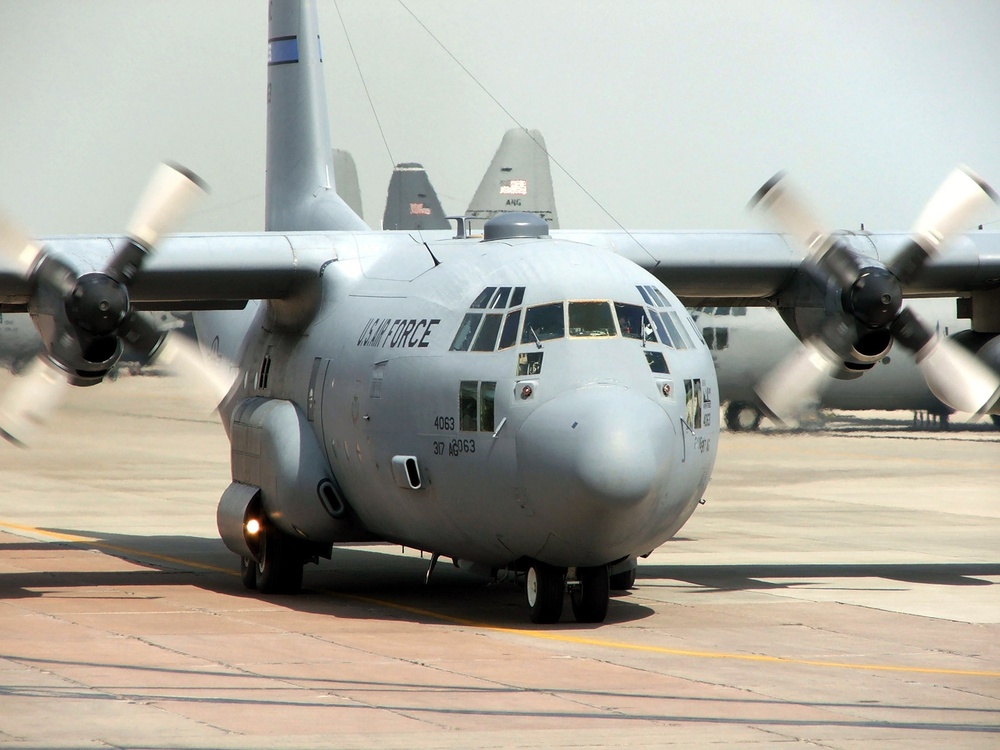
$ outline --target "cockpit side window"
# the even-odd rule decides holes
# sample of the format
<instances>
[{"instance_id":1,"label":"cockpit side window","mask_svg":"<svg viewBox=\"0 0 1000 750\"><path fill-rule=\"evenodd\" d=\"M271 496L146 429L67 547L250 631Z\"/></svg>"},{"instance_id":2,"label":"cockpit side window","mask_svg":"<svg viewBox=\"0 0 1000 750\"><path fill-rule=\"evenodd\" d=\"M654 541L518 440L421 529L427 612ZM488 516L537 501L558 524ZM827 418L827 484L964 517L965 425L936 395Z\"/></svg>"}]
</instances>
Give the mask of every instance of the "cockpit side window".
<instances>
[{"instance_id":1,"label":"cockpit side window","mask_svg":"<svg viewBox=\"0 0 1000 750\"><path fill-rule=\"evenodd\" d=\"M497 288L491 286L484 289L471 305L471 308L476 309L480 309L485 308L495 293Z\"/></svg>"},{"instance_id":2,"label":"cockpit side window","mask_svg":"<svg viewBox=\"0 0 1000 750\"><path fill-rule=\"evenodd\" d=\"M622 336L628 338L642 339L642 333L644 325L648 322L648 317L641 306L617 302L614 302L615 314L618 321L620 331Z\"/></svg>"},{"instance_id":3,"label":"cockpit side window","mask_svg":"<svg viewBox=\"0 0 1000 750\"><path fill-rule=\"evenodd\" d=\"M489 307L493 309L503 309L507 307L507 301L511 291L511 287L500 287L492 297Z\"/></svg>"},{"instance_id":4,"label":"cockpit side window","mask_svg":"<svg viewBox=\"0 0 1000 750\"><path fill-rule=\"evenodd\" d=\"M617 335L613 317L608 302L603 301L568 302L569 332L572 337L607 337Z\"/></svg>"},{"instance_id":5,"label":"cockpit side window","mask_svg":"<svg viewBox=\"0 0 1000 750\"><path fill-rule=\"evenodd\" d=\"M498 314L487 314L475 342L472 347L472 351L477 351L482 352L494 350L502 319L502 315Z\"/></svg>"},{"instance_id":6,"label":"cockpit side window","mask_svg":"<svg viewBox=\"0 0 1000 750\"><path fill-rule=\"evenodd\" d=\"M521 314L521 309L510 311L507 315L500 338L499 347L502 350L514 346L517 342L517 337Z\"/></svg>"},{"instance_id":7,"label":"cockpit side window","mask_svg":"<svg viewBox=\"0 0 1000 750\"><path fill-rule=\"evenodd\" d=\"M526 344L559 338L565 336L565 326L563 314L563 306L561 302L536 306L527 308L522 336L521 343Z\"/></svg>"},{"instance_id":8,"label":"cockpit side window","mask_svg":"<svg viewBox=\"0 0 1000 750\"><path fill-rule=\"evenodd\" d=\"M470 313L466 314L450 348L453 351L467 351L482 317L482 313Z\"/></svg>"}]
</instances>

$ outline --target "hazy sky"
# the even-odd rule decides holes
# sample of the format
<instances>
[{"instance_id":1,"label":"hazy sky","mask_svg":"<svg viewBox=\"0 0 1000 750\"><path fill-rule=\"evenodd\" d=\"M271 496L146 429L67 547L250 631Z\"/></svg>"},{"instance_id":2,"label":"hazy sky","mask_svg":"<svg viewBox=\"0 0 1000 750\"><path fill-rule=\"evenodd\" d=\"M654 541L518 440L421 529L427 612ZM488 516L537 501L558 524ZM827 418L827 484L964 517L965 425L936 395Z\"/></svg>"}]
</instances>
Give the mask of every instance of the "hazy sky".
<instances>
[{"instance_id":1,"label":"hazy sky","mask_svg":"<svg viewBox=\"0 0 1000 750\"><path fill-rule=\"evenodd\" d=\"M962 161L1000 186L1000 43L1000 3L995 0L934 2L810 2L798 0L763 2L657 2L408 0L319 0L333 143L352 152L360 173L366 220L378 227L393 160L423 162L448 212L464 211L505 129L515 125L417 24L408 7L523 126L542 130L552 155L622 224L631 228L759 228L743 207L756 188L778 169L789 168L835 226L904 230L948 171ZM0 206L40 234L120 231L154 163L165 158L179 161L204 176L214 191L184 227L193 230L256 230L262 228L266 57L265 0L0 0ZM556 199L563 227L614 227L612 220L555 167ZM346 44L338 4L392 152L387 153Z\"/></svg>"}]
</instances>

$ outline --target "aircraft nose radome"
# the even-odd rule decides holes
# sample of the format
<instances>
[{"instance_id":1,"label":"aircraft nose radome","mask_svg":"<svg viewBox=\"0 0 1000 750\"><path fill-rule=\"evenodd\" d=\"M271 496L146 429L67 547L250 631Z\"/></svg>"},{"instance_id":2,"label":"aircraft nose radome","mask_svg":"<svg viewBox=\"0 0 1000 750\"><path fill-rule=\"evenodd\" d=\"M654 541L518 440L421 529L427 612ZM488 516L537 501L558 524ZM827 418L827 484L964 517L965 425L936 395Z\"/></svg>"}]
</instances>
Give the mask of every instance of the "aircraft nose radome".
<instances>
[{"instance_id":1,"label":"aircraft nose radome","mask_svg":"<svg viewBox=\"0 0 1000 750\"><path fill-rule=\"evenodd\" d=\"M550 507L557 507L569 512L596 512L623 511L654 499L663 487L669 467L669 453L673 431L666 413L654 402L629 390L607 387L594 387L563 394L542 405L526 419L517 436L518 465L532 506L543 500Z\"/></svg>"}]
</instances>

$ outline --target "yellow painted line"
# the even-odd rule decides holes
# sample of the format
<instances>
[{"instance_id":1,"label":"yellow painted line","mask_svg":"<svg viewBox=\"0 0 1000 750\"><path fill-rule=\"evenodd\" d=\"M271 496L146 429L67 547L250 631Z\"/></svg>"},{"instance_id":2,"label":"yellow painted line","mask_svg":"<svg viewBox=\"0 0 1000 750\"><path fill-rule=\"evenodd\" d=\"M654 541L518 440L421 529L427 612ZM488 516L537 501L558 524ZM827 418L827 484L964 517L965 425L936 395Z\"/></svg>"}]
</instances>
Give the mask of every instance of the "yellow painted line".
<instances>
[{"instance_id":1,"label":"yellow painted line","mask_svg":"<svg viewBox=\"0 0 1000 750\"><path fill-rule=\"evenodd\" d=\"M558 632L496 626L421 608L366 596L332 591L316 591L335 597L383 607L435 620L480 630L567 644L662 655L706 659L718 659L759 663L817 667L858 671L874 671L919 674L1000 678L1000 671L970 670L843 662L785 657L762 654L747 654L679 649L643 644L638 644L574 635ZM127 555L237 576L234 570L187 560L104 543L93 538L43 530L35 527L0 521L0 528L77 544L83 544Z\"/></svg>"},{"instance_id":2,"label":"yellow painted line","mask_svg":"<svg viewBox=\"0 0 1000 750\"><path fill-rule=\"evenodd\" d=\"M41 529L36 527L8 522L0 522L0 528L48 538L69 543L86 545L132 557L136 557L203 570L238 575L238 573L230 569L180 558L110 544L94 538Z\"/></svg>"}]
</instances>

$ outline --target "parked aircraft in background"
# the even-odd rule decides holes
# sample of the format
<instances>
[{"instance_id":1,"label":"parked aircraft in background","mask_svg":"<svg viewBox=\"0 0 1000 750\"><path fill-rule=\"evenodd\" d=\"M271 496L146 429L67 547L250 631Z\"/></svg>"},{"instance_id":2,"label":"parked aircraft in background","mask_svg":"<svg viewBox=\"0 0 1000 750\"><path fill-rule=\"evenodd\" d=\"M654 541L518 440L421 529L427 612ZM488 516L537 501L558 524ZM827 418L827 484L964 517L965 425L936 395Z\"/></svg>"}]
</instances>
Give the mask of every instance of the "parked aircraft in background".
<instances>
[{"instance_id":1,"label":"parked aircraft in background","mask_svg":"<svg viewBox=\"0 0 1000 750\"><path fill-rule=\"evenodd\" d=\"M463 216L478 229L489 219L501 214L519 212L537 215L548 223L550 229L558 229L558 222L549 159L544 140L539 131L514 128L506 132L473 198ZM390 181L382 228L404 230L448 229L450 225L425 169L418 163L397 164Z\"/></svg>"},{"instance_id":2,"label":"parked aircraft in background","mask_svg":"<svg viewBox=\"0 0 1000 750\"><path fill-rule=\"evenodd\" d=\"M693 313L713 356L719 379L720 396L726 426L736 431L757 429L764 416L757 404L754 386L766 377L775 356L786 357L799 346L799 342L772 309L751 307L702 307ZM812 410L823 408L853 411L876 410L880 411L901 410L927 413L934 421L946 424L953 411L930 391L913 356L905 350L896 350L885 356L863 377L841 380L835 379L820 393L818 402L807 407ZM977 343L968 321L957 319L955 298L914 300L909 304L926 319L935 321L938 332L971 347ZM993 414L993 422L1000 424L1000 418Z\"/></svg>"},{"instance_id":3,"label":"parked aircraft in background","mask_svg":"<svg viewBox=\"0 0 1000 750\"><path fill-rule=\"evenodd\" d=\"M9 439L26 443L63 386L98 384L118 361L125 343L151 356L183 355L179 337L163 333L139 310L178 307L197 310L197 330L206 350L230 357L236 376L218 407L231 443L232 481L217 506L219 534L240 560L243 583L266 594L299 590L305 563L330 556L333 544L377 539L431 552L430 571L442 556L471 571L523 577L531 620L557 622L568 594L576 620L597 623L606 617L610 589L634 585L636 560L674 535L698 506L710 478L719 445L718 387L710 352L684 305L777 304L806 346L765 379L765 403L784 414L818 389L820 377L872 368L896 343L915 352L932 390L957 410L991 409L1000 377L903 306L903 292L972 295L974 326L999 334L1000 233L958 233L995 198L982 181L959 169L934 196L912 235L841 236L821 231L783 179L767 182L756 201L809 250L806 258L790 250L786 235L758 232L640 232L556 231L534 214L507 213L486 222L482 238L456 238L453 233L371 232L330 185L332 158L314 2L272 0L269 10L267 161L264 233L162 235L199 189L199 179L179 166L159 169L122 237L65 237L11 242L10 228L0 262L0 305L32 313L46 350L0 404L0 429ZM219 367L191 357L208 379Z\"/></svg>"}]
</instances>

